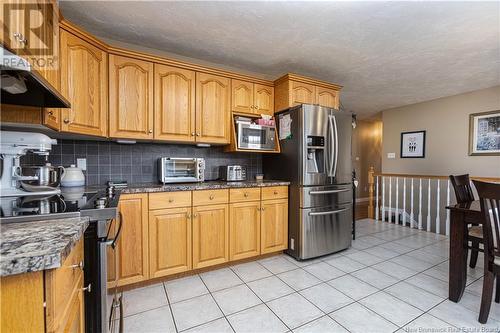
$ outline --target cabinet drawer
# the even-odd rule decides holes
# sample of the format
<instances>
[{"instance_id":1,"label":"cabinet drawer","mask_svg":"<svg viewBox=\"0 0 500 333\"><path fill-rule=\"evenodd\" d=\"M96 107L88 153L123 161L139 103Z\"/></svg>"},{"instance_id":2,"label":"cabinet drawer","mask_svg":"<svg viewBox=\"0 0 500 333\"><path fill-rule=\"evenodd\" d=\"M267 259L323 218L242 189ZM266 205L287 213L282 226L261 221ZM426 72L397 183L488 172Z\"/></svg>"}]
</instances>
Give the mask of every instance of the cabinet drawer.
<instances>
[{"instance_id":1,"label":"cabinet drawer","mask_svg":"<svg viewBox=\"0 0 500 333\"><path fill-rule=\"evenodd\" d=\"M78 265L83 262L83 240L82 238L73 249L60 268L46 271L46 288L47 310L47 326L49 331L57 331L66 316L74 290L82 287L83 275L83 269Z\"/></svg>"},{"instance_id":2,"label":"cabinet drawer","mask_svg":"<svg viewBox=\"0 0 500 333\"><path fill-rule=\"evenodd\" d=\"M288 196L288 187L286 186L275 186L273 187L263 187L262 190L262 200L274 199L287 198Z\"/></svg>"},{"instance_id":3,"label":"cabinet drawer","mask_svg":"<svg viewBox=\"0 0 500 333\"><path fill-rule=\"evenodd\" d=\"M235 189L230 189L230 201L231 203L236 202L253 201L260 200L260 195L261 193L260 188L239 188Z\"/></svg>"},{"instance_id":4,"label":"cabinet drawer","mask_svg":"<svg viewBox=\"0 0 500 333\"><path fill-rule=\"evenodd\" d=\"M173 208L186 207L191 206L191 191L184 191L180 192L171 192L155 193L149 194L149 210Z\"/></svg>"},{"instance_id":5,"label":"cabinet drawer","mask_svg":"<svg viewBox=\"0 0 500 333\"><path fill-rule=\"evenodd\" d=\"M193 206L205 205L229 203L229 191L225 189L220 190L211 190L193 191Z\"/></svg>"}]
</instances>

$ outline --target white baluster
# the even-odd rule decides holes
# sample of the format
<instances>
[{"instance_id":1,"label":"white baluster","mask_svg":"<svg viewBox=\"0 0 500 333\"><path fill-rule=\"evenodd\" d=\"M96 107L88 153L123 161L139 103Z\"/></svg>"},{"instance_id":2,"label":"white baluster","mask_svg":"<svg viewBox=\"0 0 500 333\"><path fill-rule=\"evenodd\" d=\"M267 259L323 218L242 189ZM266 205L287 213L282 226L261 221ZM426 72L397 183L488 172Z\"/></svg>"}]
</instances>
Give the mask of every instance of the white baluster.
<instances>
[{"instance_id":1,"label":"white baluster","mask_svg":"<svg viewBox=\"0 0 500 333\"><path fill-rule=\"evenodd\" d=\"M415 227L414 212L414 180L415 179L411 178L411 199L410 218L410 227L413 228Z\"/></svg>"},{"instance_id":2,"label":"white baluster","mask_svg":"<svg viewBox=\"0 0 500 333\"><path fill-rule=\"evenodd\" d=\"M419 182L419 208L418 225L418 229L422 229L422 180L420 177Z\"/></svg>"},{"instance_id":3,"label":"white baluster","mask_svg":"<svg viewBox=\"0 0 500 333\"><path fill-rule=\"evenodd\" d=\"M402 225L405 226L406 226L406 217L407 213L406 212L406 177L404 177L403 180L403 214Z\"/></svg>"},{"instance_id":4,"label":"white baluster","mask_svg":"<svg viewBox=\"0 0 500 333\"><path fill-rule=\"evenodd\" d=\"M428 179L428 192L427 211L427 231L430 232L431 230L431 179Z\"/></svg>"},{"instance_id":5,"label":"white baluster","mask_svg":"<svg viewBox=\"0 0 500 333\"><path fill-rule=\"evenodd\" d=\"M448 208L446 211L446 236L449 236L450 232L450 211ZM447 201L446 205L449 206L450 204L450 181L448 178L447 185Z\"/></svg>"},{"instance_id":6,"label":"white baluster","mask_svg":"<svg viewBox=\"0 0 500 333\"><path fill-rule=\"evenodd\" d=\"M392 177L389 177L389 200L388 215L388 219L389 223L392 223Z\"/></svg>"},{"instance_id":7,"label":"white baluster","mask_svg":"<svg viewBox=\"0 0 500 333\"><path fill-rule=\"evenodd\" d=\"M399 224L399 180L397 176L396 178L396 198L395 215L395 223L398 224Z\"/></svg>"},{"instance_id":8,"label":"white baluster","mask_svg":"<svg viewBox=\"0 0 500 333\"><path fill-rule=\"evenodd\" d=\"M437 199L436 218L436 233L439 234L440 232L440 179L438 179L437 182Z\"/></svg>"},{"instance_id":9,"label":"white baluster","mask_svg":"<svg viewBox=\"0 0 500 333\"><path fill-rule=\"evenodd\" d=\"M381 219L383 221L385 221L385 177L382 176L381 178L382 188L382 202Z\"/></svg>"},{"instance_id":10,"label":"white baluster","mask_svg":"<svg viewBox=\"0 0 500 333\"><path fill-rule=\"evenodd\" d=\"M376 203L375 220L378 221L379 221L379 176L376 176Z\"/></svg>"}]
</instances>

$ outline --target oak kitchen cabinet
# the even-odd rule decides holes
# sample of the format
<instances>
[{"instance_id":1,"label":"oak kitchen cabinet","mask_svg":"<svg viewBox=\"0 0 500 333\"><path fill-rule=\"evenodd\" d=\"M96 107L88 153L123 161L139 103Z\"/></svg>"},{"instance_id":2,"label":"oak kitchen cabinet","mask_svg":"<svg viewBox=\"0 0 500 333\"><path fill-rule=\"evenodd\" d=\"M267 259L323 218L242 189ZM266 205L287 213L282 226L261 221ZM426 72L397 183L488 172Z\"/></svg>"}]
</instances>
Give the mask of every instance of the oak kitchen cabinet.
<instances>
[{"instance_id":1,"label":"oak kitchen cabinet","mask_svg":"<svg viewBox=\"0 0 500 333\"><path fill-rule=\"evenodd\" d=\"M253 201L233 203L230 204L230 260L237 260L256 256L260 254L260 234L261 212L261 203L259 199L258 201Z\"/></svg>"},{"instance_id":2,"label":"oak kitchen cabinet","mask_svg":"<svg viewBox=\"0 0 500 333\"><path fill-rule=\"evenodd\" d=\"M98 136L107 137L107 124L108 104L107 95L108 88L107 79L107 53L96 46L71 33L61 29L61 92L71 103L71 109L61 109L62 121L61 126L61 130L67 132Z\"/></svg>"},{"instance_id":3,"label":"oak kitchen cabinet","mask_svg":"<svg viewBox=\"0 0 500 333\"><path fill-rule=\"evenodd\" d=\"M275 112L304 103L307 104L317 104L323 106L339 109L339 92L342 87L338 85L309 78L293 74L287 74L275 81Z\"/></svg>"},{"instance_id":4,"label":"oak kitchen cabinet","mask_svg":"<svg viewBox=\"0 0 500 333\"><path fill-rule=\"evenodd\" d=\"M262 201L261 208L262 212L261 219L261 254L272 253L281 250L285 250L288 246L288 199L277 199L273 200L266 200Z\"/></svg>"},{"instance_id":5,"label":"oak kitchen cabinet","mask_svg":"<svg viewBox=\"0 0 500 333\"><path fill-rule=\"evenodd\" d=\"M110 54L109 57L109 136L115 138L146 139L153 139L153 112L154 108L153 97L153 62L139 60L134 58Z\"/></svg>"},{"instance_id":6,"label":"oak kitchen cabinet","mask_svg":"<svg viewBox=\"0 0 500 333\"><path fill-rule=\"evenodd\" d=\"M253 114L267 114L272 115L274 112L274 89L273 87L240 80L232 79L231 82L231 110L235 112L239 112Z\"/></svg>"},{"instance_id":7,"label":"oak kitchen cabinet","mask_svg":"<svg viewBox=\"0 0 500 333\"><path fill-rule=\"evenodd\" d=\"M123 194L121 195L118 207L122 220L122 227L121 234L116 247L116 256L117 286L121 286L146 280L149 278L148 251L149 251L148 222L148 194L143 193L141 194Z\"/></svg>"},{"instance_id":8,"label":"oak kitchen cabinet","mask_svg":"<svg viewBox=\"0 0 500 333\"><path fill-rule=\"evenodd\" d=\"M229 135L230 127L230 106L231 96L230 79L226 77L198 72L196 75L196 141L203 143L229 144L230 139Z\"/></svg>"},{"instance_id":9,"label":"oak kitchen cabinet","mask_svg":"<svg viewBox=\"0 0 500 333\"><path fill-rule=\"evenodd\" d=\"M196 73L193 71L154 63L154 139L182 142L194 142L196 137L195 118L195 101Z\"/></svg>"}]
</instances>

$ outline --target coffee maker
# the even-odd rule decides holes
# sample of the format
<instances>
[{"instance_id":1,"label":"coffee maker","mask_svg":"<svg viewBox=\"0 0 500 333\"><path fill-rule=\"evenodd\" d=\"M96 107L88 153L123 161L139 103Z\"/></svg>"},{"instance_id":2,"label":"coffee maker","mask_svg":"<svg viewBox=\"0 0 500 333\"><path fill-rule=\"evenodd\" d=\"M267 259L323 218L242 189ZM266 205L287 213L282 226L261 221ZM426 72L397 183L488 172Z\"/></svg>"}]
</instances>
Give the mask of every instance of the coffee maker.
<instances>
[{"instance_id":1,"label":"coffee maker","mask_svg":"<svg viewBox=\"0 0 500 333\"><path fill-rule=\"evenodd\" d=\"M51 150L53 145L57 144L57 140L51 138L46 135L40 133L9 131L0 131L0 153L3 164L0 182L0 197L26 196L29 195L48 195L61 193L59 189L35 192L29 192L20 188L20 181L38 180L38 176L24 176L20 174L20 157L29 152L42 156L48 156Z\"/></svg>"}]
</instances>

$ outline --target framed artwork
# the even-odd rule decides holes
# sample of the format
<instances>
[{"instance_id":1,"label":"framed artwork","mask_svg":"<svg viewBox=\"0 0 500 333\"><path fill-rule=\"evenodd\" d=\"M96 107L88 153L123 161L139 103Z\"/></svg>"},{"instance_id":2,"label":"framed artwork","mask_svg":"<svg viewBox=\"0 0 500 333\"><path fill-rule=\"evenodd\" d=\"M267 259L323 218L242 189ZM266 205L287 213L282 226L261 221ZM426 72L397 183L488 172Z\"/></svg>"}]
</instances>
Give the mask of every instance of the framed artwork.
<instances>
[{"instance_id":1,"label":"framed artwork","mask_svg":"<svg viewBox=\"0 0 500 333\"><path fill-rule=\"evenodd\" d=\"M495 155L500 156L500 110L493 111L471 114L469 117L469 155L475 156L486 155Z\"/></svg>"},{"instance_id":2,"label":"framed artwork","mask_svg":"<svg viewBox=\"0 0 500 333\"><path fill-rule=\"evenodd\" d=\"M400 154L401 158L425 158L425 142L426 130L421 130L423 131L403 132L401 134L401 145Z\"/></svg>"}]
</instances>

